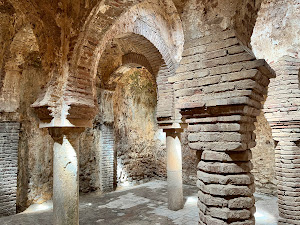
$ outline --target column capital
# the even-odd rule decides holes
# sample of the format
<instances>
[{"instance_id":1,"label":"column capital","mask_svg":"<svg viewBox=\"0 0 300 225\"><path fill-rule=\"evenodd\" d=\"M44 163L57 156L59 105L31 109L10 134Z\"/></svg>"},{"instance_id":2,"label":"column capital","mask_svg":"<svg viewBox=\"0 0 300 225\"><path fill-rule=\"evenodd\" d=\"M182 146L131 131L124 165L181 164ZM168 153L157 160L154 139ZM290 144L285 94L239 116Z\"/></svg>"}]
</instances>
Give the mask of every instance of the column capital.
<instances>
[{"instance_id":1,"label":"column capital","mask_svg":"<svg viewBox=\"0 0 300 225\"><path fill-rule=\"evenodd\" d=\"M164 126L161 126L161 127L163 130L163 132L170 133L180 133L184 132L184 129L187 128L188 124L186 123L175 123L171 124L168 124Z\"/></svg>"},{"instance_id":2,"label":"column capital","mask_svg":"<svg viewBox=\"0 0 300 225\"><path fill-rule=\"evenodd\" d=\"M79 127L52 127L48 128L49 133L55 142L62 143L63 141L63 137L66 136L69 138L67 139L77 139L79 135L83 132L84 132L85 128Z\"/></svg>"}]
</instances>

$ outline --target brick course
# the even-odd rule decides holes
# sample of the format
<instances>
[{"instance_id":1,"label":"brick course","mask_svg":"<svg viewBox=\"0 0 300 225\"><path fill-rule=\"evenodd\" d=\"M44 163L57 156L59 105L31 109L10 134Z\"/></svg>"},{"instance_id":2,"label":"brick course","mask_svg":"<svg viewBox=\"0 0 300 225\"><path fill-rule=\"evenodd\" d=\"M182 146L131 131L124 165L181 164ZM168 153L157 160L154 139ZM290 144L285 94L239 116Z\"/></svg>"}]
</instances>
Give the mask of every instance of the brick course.
<instances>
[{"instance_id":1,"label":"brick course","mask_svg":"<svg viewBox=\"0 0 300 225\"><path fill-rule=\"evenodd\" d=\"M16 200L17 182L18 160L18 152L19 134L20 124L17 122L0 122L0 216L7 216L12 215L16 213Z\"/></svg>"}]
</instances>

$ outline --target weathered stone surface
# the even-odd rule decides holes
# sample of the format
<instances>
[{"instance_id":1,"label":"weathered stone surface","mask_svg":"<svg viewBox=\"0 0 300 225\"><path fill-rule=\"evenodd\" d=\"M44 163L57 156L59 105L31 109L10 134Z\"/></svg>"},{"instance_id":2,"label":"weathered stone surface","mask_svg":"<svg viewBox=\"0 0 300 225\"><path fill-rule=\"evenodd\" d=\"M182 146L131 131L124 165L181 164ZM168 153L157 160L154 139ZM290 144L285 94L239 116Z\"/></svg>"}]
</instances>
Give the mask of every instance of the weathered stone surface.
<instances>
[{"instance_id":1,"label":"weathered stone surface","mask_svg":"<svg viewBox=\"0 0 300 225\"><path fill-rule=\"evenodd\" d=\"M247 162L252 158L252 154L250 150L245 150L247 151L235 152L230 152L230 154L229 154L226 152L208 151L203 151L201 155L201 158L204 160L209 160L213 159L214 161L227 162Z\"/></svg>"},{"instance_id":2,"label":"weathered stone surface","mask_svg":"<svg viewBox=\"0 0 300 225\"><path fill-rule=\"evenodd\" d=\"M214 162L210 162L200 161L197 168L204 171L212 173L221 174L233 174L246 173L251 171L252 169L252 163L250 162L228 163Z\"/></svg>"},{"instance_id":3,"label":"weathered stone surface","mask_svg":"<svg viewBox=\"0 0 300 225\"><path fill-rule=\"evenodd\" d=\"M256 146L251 149L253 157L252 158L253 168L252 173L254 174L255 180L256 191L268 194L276 194L276 188L277 182L275 179L275 150L274 141L272 137L272 132L270 126L264 116L263 112L258 116L256 124L255 122L256 130L254 131L256 134Z\"/></svg>"},{"instance_id":4,"label":"weathered stone surface","mask_svg":"<svg viewBox=\"0 0 300 225\"><path fill-rule=\"evenodd\" d=\"M229 184L229 185L209 184L205 185L202 181L198 180L197 183L197 187L198 185L199 189L206 193L218 196L239 196L237 195L244 196L252 196L252 195L254 191L254 185L244 186L237 186Z\"/></svg>"},{"instance_id":5,"label":"weathered stone surface","mask_svg":"<svg viewBox=\"0 0 300 225\"><path fill-rule=\"evenodd\" d=\"M249 173L247 174L240 174L228 175L214 174L201 171L197 171L197 173L198 179L199 179L205 183L224 184L224 185L227 184L245 185L252 184L254 180L254 179L253 175Z\"/></svg>"},{"instance_id":6,"label":"weathered stone surface","mask_svg":"<svg viewBox=\"0 0 300 225\"><path fill-rule=\"evenodd\" d=\"M237 209L246 208L250 208L254 205L255 201L253 197L238 197L240 198L235 198L228 201L228 207L231 208L239 208Z\"/></svg>"}]
</instances>

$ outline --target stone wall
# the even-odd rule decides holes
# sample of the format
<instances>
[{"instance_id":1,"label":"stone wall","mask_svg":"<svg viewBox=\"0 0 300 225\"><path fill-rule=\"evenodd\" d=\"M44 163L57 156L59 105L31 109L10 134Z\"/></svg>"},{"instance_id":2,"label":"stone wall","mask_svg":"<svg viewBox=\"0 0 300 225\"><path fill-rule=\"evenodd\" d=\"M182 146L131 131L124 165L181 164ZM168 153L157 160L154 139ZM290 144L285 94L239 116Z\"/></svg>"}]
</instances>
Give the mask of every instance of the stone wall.
<instances>
[{"instance_id":1,"label":"stone wall","mask_svg":"<svg viewBox=\"0 0 300 225\"><path fill-rule=\"evenodd\" d=\"M99 176L100 170L100 148L99 144L100 136L100 129L96 127L95 129L87 128L86 131L80 136L79 153L79 187L80 191L85 193L98 190L100 189L100 180Z\"/></svg>"},{"instance_id":2,"label":"stone wall","mask_svg":"<svg viewBox=\"0 0 300 225\"><path fill-rule=\"evenodd\" d=\"M247 0L242 1L238 0L189 0L185 2L183 10L181 17L183 22L184 30L185 41L189 41L193 39L199 38L204 36L206 32L213 27L219 27L225 30L230 27L234 28L239 39L245 46L250 47L250 40L255 23L256 22L257 14L261 6L262 0L255 0L257 1Z\"/></svg>"},{"instance_id":3,"label":"stone wall","mask_svg":"<svg viewBox=\"0 0 300 225\"><path fill-rule=\"evenodd\" d=\"M0 216L8 216L16 213L16 200L17 182L18 160L18 150L19 136L20 122L0 122Z\"/></svg>"},{"instance_id":4,"label":"stone wall","mask_svg":"<svg viewBox=\"0 0 300 225\"><path fill-rule=\"evenodd\" d=\"M269 124L264 115L264 112L261 112L257 118L257 122L255 122L255 129L254 133L256 134L256 146L251 149L252 153L252 158L253 168L252 172L254 176L255 182L255 186L256 192L273 195L277 195L277 182L275 179L275 145L274 141L272 137L272 131Z\"/></svg>"},{"instance_id":5,"label":"stone wall","mask_svg":"<svg viewBox=\"0 0 300 225\"><path fill-rule=\"evenodd\" d=\"M197 179L197 166L199 162L200 159L197 155L197 151L194 150L190 148L189 144L188 137L190 133L187 129L181 134L182 152L182 169L183 183L191 185L196 185Z\"/></svg>"},{"instance_id":6,"label":"stone wall","mask_svg":"<svg viewBox=\"0 0 300 225\"><path fill-rule=\"evenodd\" d=\"M29 206L34 203L41 203L52 198L52 180L53 175L52 171L53 159L53 140L49 134L47 129L39 129L39 120L34 111L30 106L35 100L41 89L47 83L48 77L44 76L43 70L41 69L41 65L36 55L32 55L32 58L24 66L22 73L22 78L20 84L20 110L19 108L21 126L20 133L20 141L18 153L19 163L18 180L17 203L18 211L23 211Z\"/></svg>"},{"instance_id":7,"label":"stone wall","mask_svg":"<svg viewBox=\"0 0 300 225\"><path fill-rule=\"evenodd\" d=\"M123 75L116 88L113 99L114 99L114 110L115 144L117 155L117 178L119 183L143 180L154 176L156 168L155 160L153 156L153 150L156 145L154 137L157 129L155 113L156 101L156 86L153 80L151 80L152 75L144 69L133 69Z\"/></svg>"}]
</instances>

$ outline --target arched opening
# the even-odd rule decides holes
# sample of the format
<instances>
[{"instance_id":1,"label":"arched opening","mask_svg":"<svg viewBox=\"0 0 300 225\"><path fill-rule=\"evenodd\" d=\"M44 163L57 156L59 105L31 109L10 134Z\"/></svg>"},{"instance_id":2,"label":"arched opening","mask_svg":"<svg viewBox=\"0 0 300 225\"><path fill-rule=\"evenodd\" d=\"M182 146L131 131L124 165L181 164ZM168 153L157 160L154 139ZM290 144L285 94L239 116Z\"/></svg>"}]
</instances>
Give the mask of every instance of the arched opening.
<instances>
[{"instance_id":1,"label":"arched opening","mask_svg":"<svg viewBox=\"0 0 300 225\"><path fill-rule=\"evenodd\" d=\"M117 159L117 184L139 183L154 178L158 168L155 155L158 147L162 145L157 138L158 129L157 125L156 116L157 97L155 80L151 79L152 75L144 68L132 68L125 72L121 76L118 80L113 96L113 103L115 139L115 148Z\"/></svg>"},{"instance_id":2,"label":"arched opening","mask_svg":"<svg viewBox=\"0 0 300 225\"><path fill-rule=\"evenodd\" d=\"M92 164L99 169L92 169L93 175L82 176L82 184L86 183L87 177L92 176L99 177L100 190L112 190L116 188L118 184L122 186L124 185L135 184L150 180L160 174L161 177L166 177L166 155L162 156L165 145L165 135L158 126L157 117L157 109L158 95L164 87L158 85L157 81L168 74L168 68L163 66L164 62L160 53L154 45L144 37L140 35L129 33L113 39L107 46L102 55L99 61L96 80L99 112L94 121L94 129L87 131L91 134L100 133L93 139L98 139L94 143L92 148L97 158ZM86 161L84 149L82 152L82 159ZM90 135L84 135L85 140ZM86 149L83 144L82 148ZM93 186L92 190L97 187Z\"/></svg>"},{"instance_id":3,"label":"arched opening","mask_svg":"<svg viewBox=\"0 0 300 225\"><path fill-rule=\"evenodd\" d=\"M289 43L297 30L293 19L283 19L282 15L294 15L294 6L269 1L263 2L272 6L269 14L263 6L261 14L266 14L260 23L262 30L257 39L262 45L261 51L275 58L283 53L293 57L280 59L278 66L279 78L270 86L271 100L265 108L276 142L271 141L271 132L261 111L270 79L275 76L263 59L258 61L246 46L250 47L250 39L261 1L247 1L229 0L230 4L220 1L135 0L129 1L62 1L10 0L22 14L22 20L32 23L22 27L16 36L14 28L20 26L19 22L14 23L14 10L3 0L0 4L0 43L0 94L1 124L5 124L4 135L0 128L0 148L4 136L6 146L13 146L14 153L19 152L19 164L17 198L20 211L34 203L39 203L51 198L52 188L52 161L54 170L54 223L69 221L73 224L78 223L78 193L79 179L81 192L108 191L114 190L118 186L139 183L157 176L182 178L180 134L183 130L180 112L189 126L183 136L184 151L194 153L185 155L185 168L194 169L193 174L184 173L185 177L198 185L198 196L186 199L197 207L197 212L192 216L201 224L255 224L255 212L254 184L263 192L274 192L272 151L275 146L278 181L279 207L282 217L280 222L292 224L299 217L295 209L300 204L290 201L299 192L296 180L300 177L297 172L299 147L299 109L297 101L299 93L299 64L297 46ZM162 199L167 202L166 186L161 185L162 192L154 192L145 184L146 198L132 192L116 199L101 198L105 202L100 206L97 201L83 202L84 209L99 215L112 208L136 207L132 211L138 211L139 207L133 201L147 203L153 200L147 209L159 217L151 220L166 224L159 216L169 215L165 206L156 203ZM166 152L174 155L171 171L166 171ZM22 120L19 151L16 146L19 120ZM172 215L181 219L173 223L191 223L182 219L186 215L177 212ZM35 100L36 111L42 123L28 106ZM182 61L183 31L181 21L184 25L185 47ZM174 182L169 186L170 193L177 188L179 182ZM122 220L123 212L112 212L114 217L121 215L115 224ZM92 217L92 223L107 222L100 218ZM282 26L289 29L288 35L282 35ZM284 51L277 48L284 42L288 43ZM38 129L38 125L49 128L51 139L47 130ZM163 146L164 142L172 144L173 149ZM12 129L6 120L16 124ZM8 29L2 29L5 23L10 24ZM167 136L158 130L162 126ZM62 153L52 157L52 151ZM138 216L133 215L133 220L140 221ZM274 14L277 10L288 13ZM267 25L271 17L273 26ZM251 159L254 164L253 177ZM15 186L16 171L13 178ZM259 144L254 148L256 140ZM265 41L266 36L271 42Z\"/></svg>"},{"instance_id":4,"label":"arched opening","mask_svg":"<svg viewBox=\"0 0 300 225\"><path fill-rule=\"evenodd\" d=\"M93 129L98 129L96 137L94 131L90 132L93 137L94 143L105 143L101 141L101 132L103 140L104 129L113 130L114 126L113 101L114 91L117 87L118 81L122 80L120 74L120 68L125 65L133 67L138 71L146 69L151 76L149 81L154 79L155 87L157 84L157 99L151 99L155 102L158 100L156 108L155 115L150 116L152 121L156 120L164 122L166 120L174 119L173 94L172 85L168 84L168 77L174 75L177 61L180 60L180 51L183 43L182 28L174 18L169 18L173 22L172 27L173 33L166 27L171 25L166 19L166 14L160 12L165 10L165 5L160 5L164 7L143 8L143 4L149 4L147 2L137 5L128 10L104 35L99 28L96 32L90 24L85 28L94 32L85 32L80 46L76 47L74 52L79 52L79 55L74 54L73 68L75 72L69 79L69 85L73 85L71 89L67 87L66 98L67 103L72 105L75 99L70 98L78 87L81 91L75 95L80 96L75 104L85 104L92 99L91 93L95 93L100 112L94 121ZM98 169L91 169L92 173L87 175L99 177L99 182L101 187L101 180L107 180L96 175L101 167L103 172L103 165L99 164L99 160L102 153L100 148L93 148L98 150L98 162L92 159L92 161ZM115 178L117 171L117 164L115 161L114 171L109 167L105 168L110 170L100 176L107 176L113 172ZM112 178L107 178L109 181L109 186L107 190L112 190L116 185L117 181L115 179L112 186ZM82 88L94 79L94 85L84 89ZM118 143L112 141L106 147L110 147ZM97 23L98 17L93 17L90 21L94 20L93 23ZM82 176L82 180L85 180L87 184L91 179L87 179ZM155 169L152 164L152 169L150 173L155 174ZM75 87L79 78L81 86ZM84 155L82 158L86 160L92 158L90 154L87 159ZM174 6L170 6L167 10L172 10ZM72 106L69 112L72 116ZM165 160L161 157L156 157L160 160ZM94 140L100 137L99 142ZM151 111L150 115L154 112L152 107ZM150 22L155 18L156 22ZM112 140L110 131L110 136L109 140ZM161 163L161 167L166 165ZM159 126L155 123L155 127ZM167 170L163 167L163 171Z\"/></svg>"}]
</instances>

